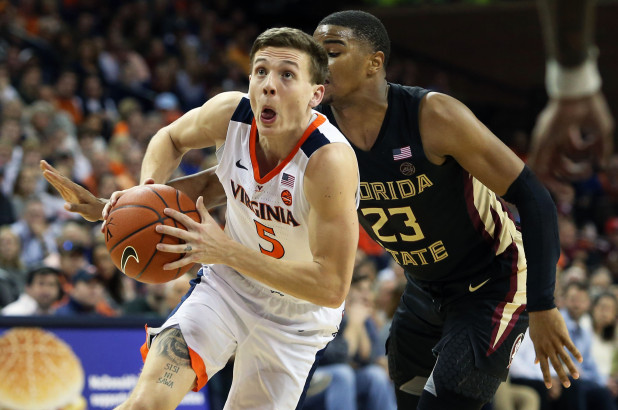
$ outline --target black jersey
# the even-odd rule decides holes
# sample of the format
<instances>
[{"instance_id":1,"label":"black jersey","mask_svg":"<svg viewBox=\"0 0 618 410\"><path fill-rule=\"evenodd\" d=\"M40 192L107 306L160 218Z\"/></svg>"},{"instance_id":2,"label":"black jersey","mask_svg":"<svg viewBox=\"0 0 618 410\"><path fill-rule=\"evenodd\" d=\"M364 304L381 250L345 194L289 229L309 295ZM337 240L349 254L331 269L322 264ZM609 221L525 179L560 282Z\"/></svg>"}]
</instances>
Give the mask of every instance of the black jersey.
<instances>
[{"instance_id":1,"label":"black jersey","mask_svg":"<svg viewBox=\"0 0 618 410\"><path fill-rule=\"evenodd\" d=\"M361 186L361 199L358 211L360 222L369 235L381 245L414 278L426 281L442 281L500 274L509 275L525 269L525 262L520 234L511 215L503 201L461 167L453 158L448 158L440 167L428 161L424 152L420 135L418 118L420 102L429 91L421 88L390 84L388 95L388 107L378 138L369 152L353 146L359 163ZM329 106L318 107L334 125L336 121ZM500 265L499 273L489 268Z\"/></svg>"}]
</instances>

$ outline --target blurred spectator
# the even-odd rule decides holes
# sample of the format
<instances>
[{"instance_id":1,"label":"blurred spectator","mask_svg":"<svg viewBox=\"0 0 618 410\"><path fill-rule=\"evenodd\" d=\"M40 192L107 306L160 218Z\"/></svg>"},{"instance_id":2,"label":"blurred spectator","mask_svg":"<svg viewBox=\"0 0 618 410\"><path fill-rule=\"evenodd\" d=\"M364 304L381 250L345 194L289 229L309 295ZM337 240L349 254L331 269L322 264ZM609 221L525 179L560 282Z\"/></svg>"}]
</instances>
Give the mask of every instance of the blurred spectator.
<instances>
[{"instance_id":1,"label":"blurred spectator","mask_svg":"<svg viewBox=\"0 0 618 410\"><path fill-rule=\"evenodd\" d=\"M0 291L0 306L4 306L9 303L15 300L24 288L26 280L25 268L21 260L21 242L19 237L7 225L0 227L0 284L2 288Z\"/></svg>"},{"instance_id":2,"label":"blurred spectator","mask_svg":"<svg viewBox=\"0 0 618 410\"><path fill-rule=\"evenodd\" d=\"M510 376L506 381L501 384L496 392L492 402L493 406L493 410L540 410L541 406L539 395L535 389L529 386L511 383Z\"/></svg>"},{"instance_id":3,"label":"blurred spectator","mask_svg":"<svg viewBox=\"0 0 618 410\"><path fill-rule=\"evenodd\" d=\"M57 308L55 314L59 316L92 315L100 315L96 308L99 303L103 301L104 295L104 288L100 276L86 269L81 269L72 276L72 287L69 293L69 297L66 303Z\"/></svg>"},{"instance_id":4,"label":"blurred spectator","mask_svg":"<svg viewBox=\"0 0 618 410\"><path fill-rule=\"evenodd\" d=\"M377 363L379 355L384 355L383 346L378 346L378 337L377 328L372 318L373 311L372 282L370 277L355 272L346 302L346 310L338 333L334 340L329 343L313 377L323 378L325 373L331 377L330 385L320 394L308 398L303 409L341 410L346 409L396 409L394 388L384 367Z\"/></svg>"},{"instance_id":5,"label":"blurred spectator","mask_svg":"<svg viewBox=\"0 0 618 410\"><path fill-rule=\"evenodd\" d=\"M0 189L0 226L14 223L16 219L14 210L13 205L12 197L8 196ZM0 167L0 185L1 187L4 175L4 169ZM0 138L0 151L2 148L2 141Z\"/></svg>"},{"instance_id":6,"label":"blurred spectator","mask_svg":"<svg viewBox=\"0 0 618 410\"><path fill-rule=\"evenodd\" d=\"M0 62L0 106L9 101L15 100L19 98L19 95L16 89L12 86L11 81L9 74L8 67L4 64Z\"/></svg>"},{"instance_id":7,"label":"blurred spectator","mask_svg":"<svg viewBox=\"0 0 618 410\"><path fill-rule=\"evenodd\" d=\"M42 71L39 65L31 65L26 67L21 75L20 81L17 89L22 101L28 105L40 99L40 90L43 84Z\"/></svg>"},{"instance_id":8,"label":"blurred spectator","mask_svg":"<svg viewBox=\"0 0 618 410\"><path fill-rule=\"evenodd\" d=\"M17 176L12 196L12 203L13 209L17 210L17 217L20 218L24 215L22 213L24 210L25 204L31 199L36 199L44 184L44 181L38 168L30 167L22 167ZM46 214L46 217L51 217L51 214Z\"/></svg>"},{"instance_id":9,"label":"blurred spectator","mask_svg":"<svg viewBox=\"0 0 618 410\"><path fill-rule=\"evenodd\" d=\"M122 309L125 315L134 316L161 317L165 317L166 311L165 294L166 284L145 284L145 294L139 296L123 305Z\"/></svg>"},{"instance_id":10,"label":"blurred spectator","mask_svg":"<svg viewBox=\"0 0 618 410\"><path fill-rule=\"evenodd\" d=\"M28 272L25 290L16 301L4 307L1 312L4 316L17 316L48 315L54 313L53 305L60 297L62 293L60 282L61 272L51 267L44 266L32 270Z\"/></svg>"},{"instance_id":11,"label":"blurred spectator","mask_svg":"<svg viewBox=\"0 0 618 410\"><path fill-rule=\"evenodd\" d=\"M23 215L18 221L11 225L11 229L20 239L22 245L21 258L27 269L42 263L47 256L57 253L57 248L55 242L55 235L48 222L45 216L44 205L42 201L36 198L31 198L26 201Z\"/></svg>"},{"instance_id":12,"label":"blurred spectator","mask_svg":"<svg viewBox=\"0 0 618 410\"><path fill-rule=\"evenodd\" d=\"M65 112L70 115L70 117L75 125L79 125L83 118L82 100L77 96L78 86L78 79L76 73L70 70L66 70L61 72L55 84L55 101L54 101L56 108Z\"/></svg>"},{"instance_id":13,"label":"blurred spectator","mask_svg":"<svg viewBox=\"0 0 618 410\"><path fill-rule=\"evenodd\" d=\"M166 315L169 315L181 302L183 298L191 288L191 282L196 276L191 270L178 278L166 283L165 290L165 305Z\"/></svg>"},{"instance_id":14,"label":"blurred spectator","mask_svg":"<svg viewBox=\"0 0 618 410\"><path fill-rule=\"evenodd\" d=\"M612 366L614 359L618 353L617 337L616 328L618 316L618 301L612 293L606 292L598 295L594 300L592 307L592 316L593 334L591 351L601 376L606 380L606 384L614 397L618 397L618 374L612 373Z\"/></svg>"},{"instance_id":15,"label":"blurred spectator","mask_svg":"<svg viewBox=\"0 0 618 410\"><path fill-rule=\"evenodd\" d=\"M582 355L584 362L578 365L580 376L578 380L572 380L572 384L578 387L572 390L567 388L564 394L577 402L579 409L593 409L597 410L614 409L613 399L610 392L606 386L607 381L599 371L592 351L593 333L589 320L590 298L587 286L579 282L572 282L565 287L564 292L565 296L564 301L565 306L561 311L571 338L573 342ZM579 362L574 361L577 367Z\"/></svg>"},{"instance_id":16,"label":"blurred spectator","mask_svg":"<svg viewBox=\"0 0 618 410\"><path fill-rule=\"evenodd\" d=\"M98 274L102 281L106 291L106 295L108 303L114 310L119 312L122 305L135 298L135 280L126 276L114 265L110 255L104 242L99 242L94 245L92 258Z\"/></svg>"},{"instance_id":17,"label":"blurred spectator","mask_svg":"<svg viewBox=\"0 0 618 410\"><path fill-rule=\"evenodd\" d=\"M85 116L94 114L99 116L104 121L107 123L107 127L111 127L111 123L115 121L118 115L115 102L110 97L105 95L104 89L100 79L97 75L89 75L84 79L82 87L81 110Z\"/></svg>"},{"instance_id":18,"label":"blurred spectator","mask_svg":"<svg viewBox=\"0 0 618 410\"><path fill-rule=\"evenodd\" d=\"M174 93L168 92L164 92L157 95L155 99L155 108L162 114L164 125L168 125L180 117L183 113L180 109L180 105L178 99Z\"/></svg>"}]
</instances>

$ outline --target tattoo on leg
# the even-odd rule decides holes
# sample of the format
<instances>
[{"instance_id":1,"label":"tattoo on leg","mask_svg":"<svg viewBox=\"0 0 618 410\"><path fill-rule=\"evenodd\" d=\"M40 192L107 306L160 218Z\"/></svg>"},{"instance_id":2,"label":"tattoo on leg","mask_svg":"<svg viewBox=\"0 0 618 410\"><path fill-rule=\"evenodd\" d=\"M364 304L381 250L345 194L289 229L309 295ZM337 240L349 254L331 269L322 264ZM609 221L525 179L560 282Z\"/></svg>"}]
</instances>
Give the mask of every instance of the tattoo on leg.
<instances>
[{"instance_id":1,"label":"tattoo on leg","mask_svg":"<svg viewBox=\"0 0 618 410\"><path fill-rule=\"evenodd\" d=\"M157 383L163 384L168 387L172 388L174 383L173 376L178 373L181 367L190 367L190 359L188 347L179 329L172 328L164 331L156 338L153 347L154 351L168 360L163 369L162 375L158 378Z\"/></svg>"}]
</instances>

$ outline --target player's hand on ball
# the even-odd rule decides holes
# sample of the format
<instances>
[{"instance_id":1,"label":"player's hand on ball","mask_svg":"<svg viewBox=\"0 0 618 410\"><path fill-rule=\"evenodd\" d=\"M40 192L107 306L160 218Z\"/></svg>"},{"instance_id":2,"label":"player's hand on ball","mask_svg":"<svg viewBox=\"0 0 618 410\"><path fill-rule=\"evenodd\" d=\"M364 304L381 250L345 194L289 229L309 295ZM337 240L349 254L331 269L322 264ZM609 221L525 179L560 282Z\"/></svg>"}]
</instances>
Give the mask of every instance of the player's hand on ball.
<instances>
[{"instance_id":1,"label":"player's hand on ball","mask_svg":"<svg viewBox=\"0 0 618 410\"><path fill-rule=\"evenodd\" d=\"M164 213L184 226L186 230L164 225L158 225L155 230L159 233L176 237L184 241L184 244L157 244L157 249L161 251L175 253L183 253L186 255L177 261L165 265L163 269L172 270L189 264L198 263L224 263L224 256L232 241L224 232L219 225L208 212L203 202L203 197L200 196L196 203L198 213L201 218L201 223L196 222L186 215L179 212L173 209L165 208Z\"/></svg>"},{"instance_id":2,"label":"player's hand on ball","mask_svg":"<svg viewBox=\"0 0 618 410\"><path fill-rule=\"evenodd\" d=\"M105 233L105 227L107 220L112 208L117 202L121 196L125 194L131 190L140 187L139 186L132 187L125 190L115 191L110 197L108 201L105 205L102 211L102 215L103 223L101 227L101 232ZM154 179L149 178L144 181L144 185L150 184L154 184Z\"/></svg>"}]
</instances>

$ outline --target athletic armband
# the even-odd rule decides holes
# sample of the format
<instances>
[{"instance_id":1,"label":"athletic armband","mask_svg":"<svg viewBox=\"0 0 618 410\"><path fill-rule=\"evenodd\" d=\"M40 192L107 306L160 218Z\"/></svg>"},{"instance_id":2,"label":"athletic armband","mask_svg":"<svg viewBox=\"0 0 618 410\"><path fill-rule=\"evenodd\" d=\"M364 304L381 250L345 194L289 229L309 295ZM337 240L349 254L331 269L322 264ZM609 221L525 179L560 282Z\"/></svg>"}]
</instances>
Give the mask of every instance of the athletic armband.
<instances>
[{"instance_id":1,"label":"athletic armband","mask_svg":"<svg viewBox=\"0 0 618 410\"><path fill-rule=\"evenodd\" d=\"M526 165L521 173L511 185L503 198L517 206L520 215L524 249L527 262L527 311L533 311L547 310L555 307L554 294L556 274L556 267L560 252L556 207L549 193Z\"/></svg>"},{"instance_id":2,"label":"athletic armband","mask_svg":"<svg viewBox=\"0 0 618 410\"><path fill-rule=\"evenodd\" d=\"M547 93L550 98L576 98L589 96L599 91L602 83L600 74L597 65L598 49L595 47L590 50L588 58L578 66L570 68L562 66L556 59L551 59L546 62L546 76L545 81Z\"/></svg>"}]
</instances>

